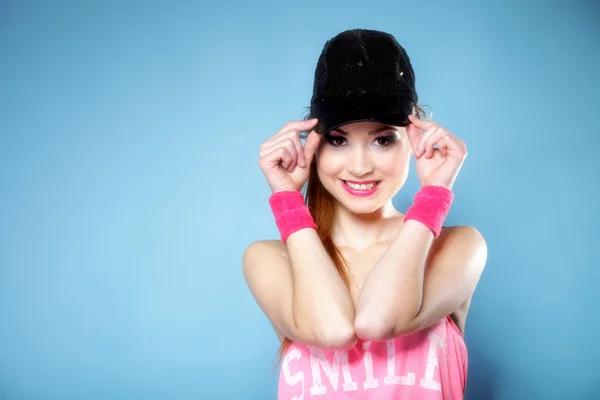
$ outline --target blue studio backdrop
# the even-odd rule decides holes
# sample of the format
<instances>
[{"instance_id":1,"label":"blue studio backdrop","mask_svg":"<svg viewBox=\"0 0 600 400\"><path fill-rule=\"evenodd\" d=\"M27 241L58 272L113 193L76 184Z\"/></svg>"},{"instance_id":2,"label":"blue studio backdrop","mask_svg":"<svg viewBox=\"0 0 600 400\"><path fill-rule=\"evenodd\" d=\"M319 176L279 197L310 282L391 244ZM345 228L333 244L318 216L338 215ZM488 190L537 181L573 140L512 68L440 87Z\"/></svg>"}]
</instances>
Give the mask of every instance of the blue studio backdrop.
<instances>
[{"instance_id":1,"label":"blue studio backdrop","mask_svg":"<svg viewBox=\"0 0 600 400\"><path fill-rule=\"evenodd\" d=\"M278 374L271 365L278 346L275 334L246 287L241 268L242 253L252 241L279 237L267 200L271 192L258 166L259 145L287 122L303 118L311 96L314 67L325 40L348 28L388 30L407 49L415 69L420 102L431 107L434 119L466 142L469 154L455 184L455 200L446 224L476 226L488 242L488 261L472 303L465 330L469 354L468 399L595 399L600 389L600 325L596 307L600 302L598 263L592 260L598 247L598 128L600 52L599 2L588 1L418 2L412 1L197 2L187 1L1 1L0 6L0 399L275 399ZM409 179L393 202L404 213L419 187L412 163Z\"/></svg>"}]
</instances>

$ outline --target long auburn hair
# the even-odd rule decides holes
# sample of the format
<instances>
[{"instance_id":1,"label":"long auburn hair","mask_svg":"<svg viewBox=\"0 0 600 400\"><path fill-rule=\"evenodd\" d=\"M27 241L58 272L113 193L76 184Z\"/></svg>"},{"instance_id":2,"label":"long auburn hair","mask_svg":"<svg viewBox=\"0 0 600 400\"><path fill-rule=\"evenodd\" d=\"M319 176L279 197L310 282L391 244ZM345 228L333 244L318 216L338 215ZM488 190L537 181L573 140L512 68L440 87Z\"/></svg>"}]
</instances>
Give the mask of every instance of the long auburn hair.
<instances>
[{"instance_id":1,"label":"long auburn hair","mask_svg":"<svg viewBox=\"0 0 600 400\"><path fill-rule=\"evenodd\" d=\"M331 236L334 224L335 198L327 191L318 178L316 162L316 154L310 166L310 171L308 179L304 189L305 203L308 207L317 227L317 233L324 247L331 259L347 288L349 289L350 285L347 267L347 262L341 252L332 240ZM282 361L284 355L292 343L290 339L286 337L281 343L276 355L276 362L275 367L278 367ZM416 104L412 104L415 110L418 118L422 119L426 114L422 107ZM310 107L306 107L307 113L303 120L309 120L313 118L310 112ZM322 126L320 120L313 129L317 132L322 132ZM300 132L300 137L306 139L310 131Z\"/></svg>"}]
</instances>

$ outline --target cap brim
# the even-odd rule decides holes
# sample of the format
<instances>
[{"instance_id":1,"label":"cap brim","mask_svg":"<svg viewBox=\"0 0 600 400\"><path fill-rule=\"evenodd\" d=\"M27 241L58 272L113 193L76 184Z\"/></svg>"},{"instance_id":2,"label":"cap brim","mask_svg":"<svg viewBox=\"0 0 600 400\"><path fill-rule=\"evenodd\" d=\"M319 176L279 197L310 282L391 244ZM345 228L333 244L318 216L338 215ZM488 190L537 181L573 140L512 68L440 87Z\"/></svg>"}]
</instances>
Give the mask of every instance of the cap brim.
<instances>
[{"instance_id":1,"label":"cap brim","mask_svg":"<svg viewBox=\"0 0 600 400\"><path fill-rule=\"evenodd\" d=\"M412 111L412 104L411 99L403 95L385 94L370 94L357 94L350 96L343 96L332 98L322 99L318 99L311 104L311 116L318 119L324 129L319 133L325 133L331 130L350 123L368 121L379 122L396 126L408 126L410 122L407 117Z\"/></svg>"}]
</instances>

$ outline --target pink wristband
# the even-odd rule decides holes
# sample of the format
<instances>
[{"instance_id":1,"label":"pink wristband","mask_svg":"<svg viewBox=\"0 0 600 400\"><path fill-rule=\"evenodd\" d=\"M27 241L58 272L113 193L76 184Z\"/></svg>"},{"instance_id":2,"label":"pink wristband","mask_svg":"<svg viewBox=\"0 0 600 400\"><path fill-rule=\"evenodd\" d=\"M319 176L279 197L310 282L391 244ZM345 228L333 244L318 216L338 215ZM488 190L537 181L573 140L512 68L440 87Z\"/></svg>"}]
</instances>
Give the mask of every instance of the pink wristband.
<instances>
[{"instance_id":1,"label":"pink wristband","mask_svg":"<svg viewBox=\"0 0 600 400\"><path fill-rule=\"evenodd\" d=\"M317 227L308 208L304 203L304 198L301 192L295 191L280 191L272 194L268 200L275 218L276 224L280 233L282 242L285 243L291 234L301 229L310 228L317 230Z\"/></svg>"},{"instance_id":2,"label":"pink wristband","mask_svg":"<svg viewBox=\"0 0 600 400\"><path fill-rule=\"evenodd\" d=\"M412 219L418 221L429 227L434 234L434 238L437 238L440 234L443 223L447 215L453 200L453 192L446 187L434 185L426 185L421 188L414 198L414 204L410 207L405 215L404 222Z\"/></svg>"}]
</instances>

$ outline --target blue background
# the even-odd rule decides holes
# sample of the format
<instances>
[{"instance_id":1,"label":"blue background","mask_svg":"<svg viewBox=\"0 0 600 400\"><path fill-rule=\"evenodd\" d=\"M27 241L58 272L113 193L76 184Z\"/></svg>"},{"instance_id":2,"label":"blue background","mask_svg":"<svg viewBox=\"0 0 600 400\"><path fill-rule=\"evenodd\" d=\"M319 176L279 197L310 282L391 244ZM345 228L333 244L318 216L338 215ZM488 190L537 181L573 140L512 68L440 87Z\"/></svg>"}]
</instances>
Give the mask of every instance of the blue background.
<instances>
[{"instance_id":1,"label":"blue background","mask_svg":"<svg viewBox=\"0 0 600 400\"><path fill-rule=\"evenodd\" d=\"M258 166L258 146L290 120L301 119L311 97L314 68L324 42L342 30L359 27L389 31L405 46L413 62L421 102L434 109L433 118L466 142L470 153L454 186L456 198L446 224L476 226L487 240L490 255L467 318L466 337L469 353L468 399L593 399L600 389L599 275L597 262L598 186L600 31L598 2L401 2L305 1L301 2L63 1L4 1L0 2L0 390L1 399L274 399L278 373L270 366L278 345L274 332L247 289L241 271L242 252L251 241L279 237L267 201L270 190ZM412 167L407 184L393 200L404 213L419 186Z\"/></svg>"}]
</instances>

